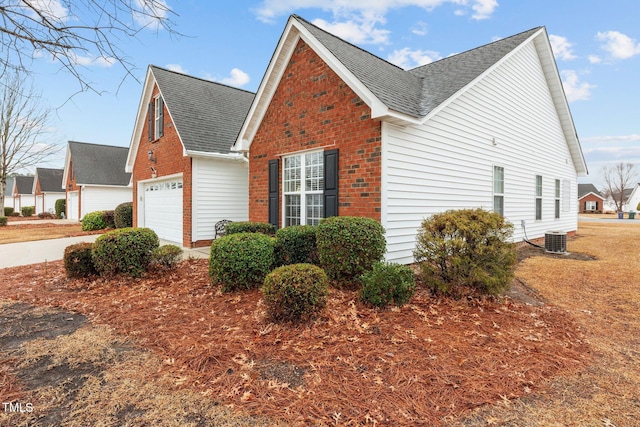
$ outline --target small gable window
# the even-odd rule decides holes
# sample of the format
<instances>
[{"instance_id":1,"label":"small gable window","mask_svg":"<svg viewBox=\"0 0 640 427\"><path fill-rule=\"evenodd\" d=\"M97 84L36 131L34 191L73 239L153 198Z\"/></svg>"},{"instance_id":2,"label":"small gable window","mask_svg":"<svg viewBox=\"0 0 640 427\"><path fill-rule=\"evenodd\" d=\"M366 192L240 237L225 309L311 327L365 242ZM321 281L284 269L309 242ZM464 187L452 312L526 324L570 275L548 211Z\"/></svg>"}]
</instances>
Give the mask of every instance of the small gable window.
<instances>
[{"instance_id":1,"label":"small gable window","mask_svg":"<svg viewBox=\"0 0 640 427\"><path fill-rule=\"evenodd\" d=\"M153 100L149 103L148 108L148 140L151 141L158 139L163 136L164 124L164 104L163 99L161 95L156 95Z\"/></svg>"}]
</instances>

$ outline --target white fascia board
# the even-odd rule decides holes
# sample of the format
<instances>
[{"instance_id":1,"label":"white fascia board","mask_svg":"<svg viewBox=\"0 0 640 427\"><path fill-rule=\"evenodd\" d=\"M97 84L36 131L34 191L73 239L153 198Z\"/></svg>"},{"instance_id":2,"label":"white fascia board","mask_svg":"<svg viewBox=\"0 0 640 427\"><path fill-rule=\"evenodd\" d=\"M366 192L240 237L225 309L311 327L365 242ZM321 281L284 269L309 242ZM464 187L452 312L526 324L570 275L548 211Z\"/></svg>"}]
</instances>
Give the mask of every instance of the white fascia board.
<instances>
[{"instance_id":1,"label":"white fascia board","mask_svg":"<svg viewBox=\"0 0 640 427\"><path fill-rule=\"evenodd\" d=\"M129 185L116 185L98 184L77 184L78 186L85 187L97 187L104 188L117 188L124 189L129 188Z\"/></svg>"},{"instance_id":2,"label":"white fascia board","mask_svg":"<svg viewBox=\"0 0 640 427\"><path fill-rule=\"evenodd\" d=\"M69 173L71 157L69 145L67 142L67 146L65 158L65 164L63 174L62 182L62 186L61 188L66 191L66 184L70 171Z\"/></svg>"},{"instance_id":3,"label":"white fascia board","mask_svg":"<svg viewBox=\"0 0 640 427\"><path fill-rule=\"evenodd\" d=\"M149 65L146 75L142 93L140 98L139 105L133 131L130 142L129 150L125 167L125 172L132 173L136 158L142 131L145 123L146 107L150 98L153 88L156 82L150 67Z\"/></svg>"},{"instance_id":4,"label":"white fascia board","mask_svg":"<svg viewBox=\"0 0 640 427\"><path fill-rule=\"evenodd\" d=\"M206 152L190 150L185 150L184 152L186 156L192 157L207 158L236 161L244 161L248 162L247 158L243 154L239 153L231 153L227 154L219 153Z\"/></svg>"}]
</instances>

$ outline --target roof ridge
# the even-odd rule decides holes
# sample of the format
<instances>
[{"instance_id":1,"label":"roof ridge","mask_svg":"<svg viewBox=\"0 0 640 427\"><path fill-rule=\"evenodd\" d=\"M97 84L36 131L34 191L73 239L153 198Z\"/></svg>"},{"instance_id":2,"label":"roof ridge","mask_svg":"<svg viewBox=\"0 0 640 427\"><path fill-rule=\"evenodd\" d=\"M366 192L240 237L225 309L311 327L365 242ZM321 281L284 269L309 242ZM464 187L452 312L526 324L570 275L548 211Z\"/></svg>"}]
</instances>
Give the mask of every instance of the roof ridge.
<instances>
[{"instance_id":1,"label":"roof ridge","mask_svg":"<svg viewBox=\"0 0 640 427\"><path fill-rule=\"evenodd\" d=\"M483 48L517 37L528 32L532 32L546 27L542 26L537 26L539 27L534 27L528 30L522 31L516 34L503 38L469 49L457 53L423 65L419 66L406 70L408 72L412 72L424 67L451 59L477 50ZM424 77L420 77L421 79Z\"/></svg>"},{"instance_id":2,"label":"roof ridge","mask_svg":"<svg viewBox=\"0 0 640 427\"><path fill-rule=\"evenodd\" d=\"M69 140L68 143L80 144L87 145L100 146L116 148L124 148L128 150L129 147L114 145L102 144L98 143L94 143L79 141L75 141Z\"/></svg>"},{"instance_id":3,"label":"roof ridge","mask_svg":"<svg viewBox=\"0 0 640 427\"><path fill-rule=\"evenodd\" d=\"M250 94L255 95L255 92L250 91L246 89L240 88L212 80L207 79L195 76L181 72L169 69L152 64L150 64L148 68L154 68L166 72L193 79L201 81L205 83L209 83L228 88L236 90L245 92Z\"/></svg>"}]
</instances>

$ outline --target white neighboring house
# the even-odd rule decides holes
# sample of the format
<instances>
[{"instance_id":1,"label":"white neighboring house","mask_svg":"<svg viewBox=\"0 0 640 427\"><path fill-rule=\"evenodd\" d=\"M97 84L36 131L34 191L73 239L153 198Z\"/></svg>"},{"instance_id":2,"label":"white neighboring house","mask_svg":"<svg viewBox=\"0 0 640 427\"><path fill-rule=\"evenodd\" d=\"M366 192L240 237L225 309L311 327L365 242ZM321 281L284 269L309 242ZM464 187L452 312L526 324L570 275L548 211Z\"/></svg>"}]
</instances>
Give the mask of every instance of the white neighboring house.
<instances>
[{"instance_id":1,"label":"white neighboring house","mask_svg":"<svg viewBox=\"0 0 640 427\"><path fill-rule=\"evenodd\" d=\"M624 190L625 202L622 207L622 212L627 212L630 210L635 210L637 203L633 204L630 198L632 194L632 192L636 189L632 188L628 188ZM605 199L603 213L616 213L617 211L616 203L610 195Z\"/></svg>"},{"instance_id":2,"label":"white neighboring house","mask_svg":"<svg viewBox=\"0 0 640 427\"><path fill-rule=\"evenodd\" d=\"M640 211L640 182L633 187L633 188L631 192L627 201L627 205L629 210L632 211Z\"/></svg>"},{"instance_id":3,"label":"white neighboring house","mask_svg":"<svg viewBox=\"0 0 640 427\"><path fill-rule=\"evenodd\" d=\"M4 202L4 207L9 207L13 208L14 206L13 192L14 186L14 178L10 177L12 178L7 178L6 183L5 195Z\"/></svg>"},{"instance_id":4,"label":"white neighboring house","mask_svg":"<svg viewBox=\"0 0 640 427\"><path fill-rule=\"evenodd\" d=\"M14 179L13 192L12 190L14 212L21 212L22 207L30 206L34 206L35 198L34 200L33 188L34 176L16 176Z\"/></svg>"},{"instance_id":5,"label":"white neighboring house","mask_svg":"<svg viewBox=\"0 0 640 427\"><path fill-rule=\"evenodd\" d=\"M55 206L56 200L65 198L66 196L62 184L64 169L40 168L36 168L36 172L34 177L33 190L35 197L35 214L37 215L44 212L55 213Z\"/></svg>"},{"instance_id":6,"label":"white neighboring house","mask_svg":"<svg viewBox=\"0 0 640 427\"><path fill-rule=\"evenodd\" d=\"M66 191L66 204L67 218L71 219L80 220L88 213L104 210L113 210L120 204L126 202L132 202L132 190L130 184L131 174L124 171L128 151L128 147L122 147L71 141L69 141L66 155L63 179L63 187Z\"/></svg>"}]
</instances>

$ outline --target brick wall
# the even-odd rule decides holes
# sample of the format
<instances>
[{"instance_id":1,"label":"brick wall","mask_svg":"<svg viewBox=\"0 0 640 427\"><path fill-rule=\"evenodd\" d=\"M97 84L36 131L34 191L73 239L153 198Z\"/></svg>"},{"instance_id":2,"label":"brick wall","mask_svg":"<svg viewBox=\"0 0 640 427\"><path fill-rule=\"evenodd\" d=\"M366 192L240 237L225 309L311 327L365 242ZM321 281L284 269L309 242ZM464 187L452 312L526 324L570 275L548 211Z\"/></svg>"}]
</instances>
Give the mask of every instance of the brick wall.
<instances>
[{"instance_id":1,"label":"brick wall","mask_svg":"<svg viewBox=\"0 0 640 427\"><path fill-rule=\"evenodd\" d=\"M339 149L339 216L365 216L380 220L381 188L381 121L371 119L371 110L353 91L307 44L300 39L262 121L250 148L249 193L249 216L251 221L268 222L268 161L283 155L314 148ZM282 183L280 178L280 204L282 201ZM280 226L282 221L282 207L280 210Z\"/></svg>"},{"instance_id":2,"label":"brick wall","mask_svg":"<svg viewBox=\"0 0 640 427\"><path fill-rule=\"evenodd\" d=\"M597 207L596 211L598 212L602 212L604 208L604 200L592 194L589 194L579 200L579 211L580 213L591 212L596 212L594 211L586 211L585 208L585 202L589 202L594 201L592 202L597 202Z\"/></svg>"},{"instance_id":3,"label":"brick wall","mask_svg":"<svg viewBox=\"0 0 640 427\"><path fill-rule=\"evenodd\" d=\"M178 173L183 173L183 245L189 248L192 244L192 226L191 217L192 201L191 197L192 191L192 178L191 157L183 157L183 148L175 127L171 120L165 104L164 111L164 135L158 139L152 141L148 141L148 125L146 107L145 111L144 126L140 135L140 140L133 170L133 224L137 227L137 213L139 197L137 181L152 179L152 166L157 170L157 179ZM153 149L153 157L157 159L156 163L149 161L147 152ZM159 93L157 86L152 91L152 99Z\"/></svg>"},{"instance_id":4,"label":"brick wall","mask_svg":"<svg viewBox=\"0 0 640 427\"><path fill-rule=\"evenodd\" d=\"M82 201L82 193L80 190L80 186L78 186L75 177L73 173L73 158L70 158L69 170L67 174L67 180L65 183L66 201L67 199L66 212L67 218L71 217L69 210L70 207L68 202L70 198L69 193L76 191L78 192L78 202L77 211L74 215L80 220L80 209Z\"/></svg>"}]
</instances>

